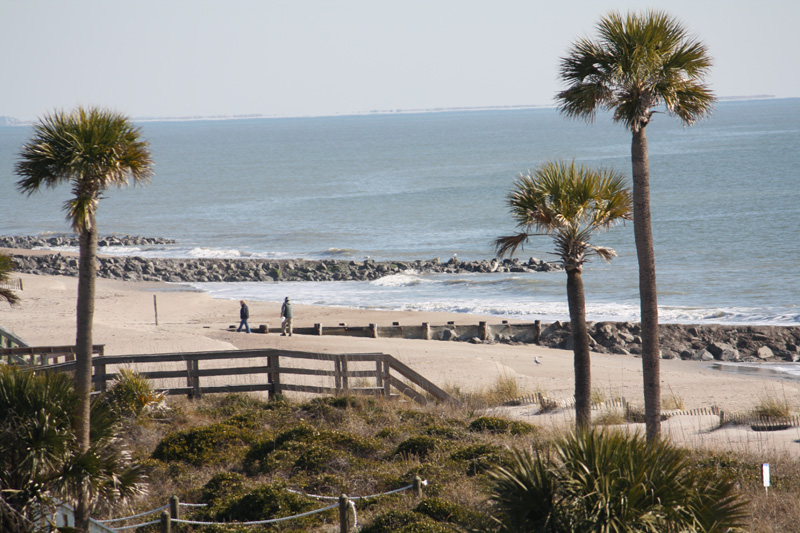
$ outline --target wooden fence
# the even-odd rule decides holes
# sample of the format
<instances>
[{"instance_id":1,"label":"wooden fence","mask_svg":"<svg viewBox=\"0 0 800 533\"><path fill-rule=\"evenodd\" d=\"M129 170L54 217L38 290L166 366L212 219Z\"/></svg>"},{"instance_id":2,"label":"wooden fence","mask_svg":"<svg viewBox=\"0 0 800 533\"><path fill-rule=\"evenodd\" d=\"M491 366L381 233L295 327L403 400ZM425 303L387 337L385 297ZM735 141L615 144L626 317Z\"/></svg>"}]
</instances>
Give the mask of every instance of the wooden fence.
<instances>
[{"instance_id":1,"label":"wooden fence","mask_svg":"<svg viewBox=\"0 0 800 533\"><path fill-rule=\"evenodd\" d=\"M292 351L273 349L243 350L135 355L99 356L92 359L94 371L93 380L95 390L105 390L119 375L117 368L132 368L149 380L170 382L167 386L155 388L168 394L184 394L196 398L207 393L251 392L267 392L269 397L288 392L296 392L331 395L351 392L377 395L389 398L403 395L420 404L427 403L429 396L437 401L455 401L450 395L403 363L388 354L376 353L335 354ZM249 383L208 384L211 378L234 378L242 376L264 376ZM73 371L77 365L74 361L36 367L38 371ZM329 385L319 384L314 385L293 383L289 376L310 376L321 382L327 381ZM174 368L149 370L145 367L170 366Z\"/></svg>"},{"instance_id":2,"label":"wooden fence","mask_svg":"<svg viewBox=\"0 0 800 533\"><path fill-rule=\"evenodd\" d=\"M63 362L74 361L76 350L75 346L49 346L33 347L22 345L0 349L0 360L5 359L8 364L47 365L59 363L59 359L63 358ZM101 357L104 353L104 345L93 345L93 354Z\"/></svg>"}]
</instances>

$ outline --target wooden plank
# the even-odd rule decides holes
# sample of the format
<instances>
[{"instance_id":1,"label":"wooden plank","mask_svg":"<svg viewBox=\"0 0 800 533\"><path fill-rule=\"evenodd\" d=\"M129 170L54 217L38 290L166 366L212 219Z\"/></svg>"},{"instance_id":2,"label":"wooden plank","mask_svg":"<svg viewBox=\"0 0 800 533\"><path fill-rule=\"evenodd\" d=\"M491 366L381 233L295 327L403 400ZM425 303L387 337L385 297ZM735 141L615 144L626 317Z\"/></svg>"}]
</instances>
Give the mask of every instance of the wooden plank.
<instances>
[{"instance_id":1,"label":"wooden plank","mask_svg":"<svg viewBox=\"0 0 800 533\"><path fill-rule=\"evenodd\" d=\"M389 364L390 368L396 371L417 385L440 401L446 401L455 402L455 399L418 373L396 359L392 357L389 360Z\"/></svg>"},{"instance_id":2,"label":"wooden plank","mask_svg":"<svg viewBox=\"0 0 800 533\"><path fill-rule=\"evenodd\" d=\"M417 403L421 405L427 405L427 400L424 395L420 394L416 391L403 382L399 380L393 376L389 376L389 380L390 384L398 390L402 394L410 398Z\"/></svg>"}]
</instances>

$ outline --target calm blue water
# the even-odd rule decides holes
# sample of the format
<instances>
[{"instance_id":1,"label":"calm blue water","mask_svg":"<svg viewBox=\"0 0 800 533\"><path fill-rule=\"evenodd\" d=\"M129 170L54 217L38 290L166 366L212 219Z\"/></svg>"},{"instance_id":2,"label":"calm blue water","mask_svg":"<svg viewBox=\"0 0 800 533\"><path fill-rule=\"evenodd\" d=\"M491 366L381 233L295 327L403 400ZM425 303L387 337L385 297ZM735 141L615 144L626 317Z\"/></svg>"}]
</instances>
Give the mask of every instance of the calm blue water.
<instances>
[{"instance_id":1,"label":"calm blue water","mask_svg":"<svg viewBox=\"0 0 800 533\"><path fill-rule=\"evenodd\" d=\"M564 119L553 108L315 118L141 123L156 164L154 181L147 187L108 191L99 212L100 232L170 237L179 240L180 246L117 252L159 256L224 256L402 259L493 258L492 239L515 229L503 201L516 175L548 159L563 158L594 166L611 166L630 176L630 134L601 115L593 125ZM653 223L662 322L800 324L800 231L800 99L721 102L711 118L688 129L666 115L657 115L647 130L650 152ZM289 294L300 303L394 309L435 309L531 319L567 319L564 273L545 274L430 276L407 274L373 282L321 283L198 284L217 297L278 300ZM632 223L595 236L594 243L615 248L620 256L609 264L593 261L584 272L589 320L638 320L638 282ZM69 185L28 198L16 192L12 166L29 128L0 128L0 234L13 235L69 232L61 206L70 194ZM518 256L551 259L552 241L538 236Z\"/></svg>"}]
</instances>

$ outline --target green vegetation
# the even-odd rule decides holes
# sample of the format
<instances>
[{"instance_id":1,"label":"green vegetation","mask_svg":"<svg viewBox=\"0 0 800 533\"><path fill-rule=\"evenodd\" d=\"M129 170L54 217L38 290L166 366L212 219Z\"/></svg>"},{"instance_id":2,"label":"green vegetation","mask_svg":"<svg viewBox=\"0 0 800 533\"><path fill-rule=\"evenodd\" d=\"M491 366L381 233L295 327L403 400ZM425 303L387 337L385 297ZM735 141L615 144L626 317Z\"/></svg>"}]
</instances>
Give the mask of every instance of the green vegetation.
<instances>
[{"instance_id":1,"label":"green vegetation","mask_svg":"<svg viewBox=\"0 0 800 533\"><path fill-rule=\"evenodd\" d=\"M10 276L14 265L12 260L7 254L0 254L0 301L4 300L5 301L12 306L18 304L19 298L14 291L5 286L3 286L11 281Z\"/></svg>"},{"instance_id":2,"label":"green vegetation","mask_svg":"<svg viewBox=\"0 0 800 533\"><path fill-rule=\"evenodd\" d=\"M491 491L503 531L592 532L626 531L637 532L680 532L684 531L725 532L745 524L745 502L739 495L732 477L722 472L695 468L687 453L663 441L647 442L641 436L622 433L585 431L556 440L553 455L538 452L516 451L514 467L493 470Z\"/></svg>"},{"instance_id":3,"label":"green vegetation","mask_svg":"<svg viewBox=\"0 0 800 533\"><path fill-rule=\"evenodd\" d=\"M151 479L159 480L131 511L138 512L160 507L174 494L182 501L209 504L191 511L191 519L210 521L269 520L331 505L310 496L376 496L354 500L361 532L596 531L586 524L632 524L626 531L722 531L736 523L755 531L792 530L791 510L783 510L782 529L767 530L751 527L774 517L776 500L761 502L758 516L741 502L761 498L760 465L764 458L751 459L735 454L711 454L678 450L664 443L649 444L638 436L599 432L561 438L534 424L486 415L467 407L439 406L420 407L361 396L320 397L305 402L263 401L242 394L210 396L194 401L170 397L170 410L146 423L147 430L136 435L136 456L147 465ZM335 531L339 513L334 509L269 526L268 531ZM783 467L771 490L784 491L785 498L797 500L800 495L800 472L795 461ZM416 475L429 482L418 500L410 490L388 495L383 494L411 485ZM541 517L543 513L551 515L551 527L514 522L519 516ZM684 527L689 516L699 520L695 529ZM208 531L239 531L219 526ZM707 525L719 517L718 527Z\"/></svg>"}]
</instances>

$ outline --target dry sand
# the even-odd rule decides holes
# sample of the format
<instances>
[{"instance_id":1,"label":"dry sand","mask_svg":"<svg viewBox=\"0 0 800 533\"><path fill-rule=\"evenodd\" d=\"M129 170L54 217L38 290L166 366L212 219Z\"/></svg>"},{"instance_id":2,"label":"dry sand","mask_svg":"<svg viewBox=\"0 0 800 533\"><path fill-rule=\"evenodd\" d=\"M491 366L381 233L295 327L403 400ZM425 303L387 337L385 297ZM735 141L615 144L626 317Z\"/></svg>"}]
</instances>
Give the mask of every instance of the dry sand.
<instances>
[{"instance_id":1,"label":"dry sand","mask_svg":"<svg viewBox=\"0 0 800 533\"><path fill-rule=\"evenodd\" d=\"M552 398L567 400L573 393L572 352L528 345L482 344L419 340L295 335L287 338L275 334L237 333L228 328L238 324L239 301L217 300L179 285L116 281L97 279L94 344L104 344L106 355L137 354L265 348L337 353L384 352L395 357L444 389L457 388L466 392L489 390L501 379L513 378L523 393L541 392ZM662 395L681 398L686 409L716 406L730 412L750 409L766 396L785 398L794 406L800 405L800 382L722 372L703 362L661 360ZM20 275L24 285L19 306L12 308L0 302L0 325L32 346L75 344L76 277ZM765 455L777 453L800 456L800 428L768 432L755 432L745 425L714 429L718 416L676 416L663 423L663 430L677 442L695 446L720 447ZM453 321L457 324L472 324L492 318L460 314L359 310L295 304L295 326L347 324L353 326L429 323L435 325ZM607 397L623 397L634 405L643 405L641 359L635 356L592 354L592 387ZM249 302L251 328L263 324L278 327L280 302ZM535 405L503 409L509 415L538 424L569 423L570 415L568 409L547 417L537 414ZM157 304L158 322L156 326L154 296Z\"/></svg>"}]
</instances>

